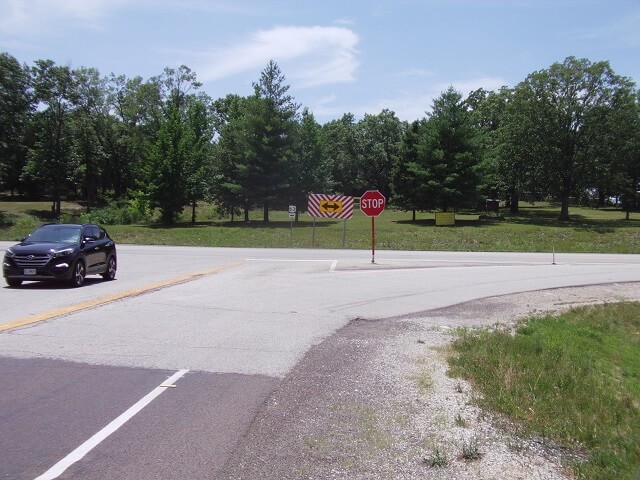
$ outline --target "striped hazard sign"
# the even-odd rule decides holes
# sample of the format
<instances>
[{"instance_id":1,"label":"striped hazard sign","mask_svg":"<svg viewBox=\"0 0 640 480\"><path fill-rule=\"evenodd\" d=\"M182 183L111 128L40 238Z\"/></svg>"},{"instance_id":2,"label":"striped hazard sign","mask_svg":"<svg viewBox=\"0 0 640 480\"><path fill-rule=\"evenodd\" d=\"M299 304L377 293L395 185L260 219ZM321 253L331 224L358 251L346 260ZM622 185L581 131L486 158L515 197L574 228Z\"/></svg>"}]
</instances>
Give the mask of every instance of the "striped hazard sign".
<instances>
[{"instance_id":1,"label":"striped hazard sign","mask_svg":"<svg viewBox=\"0 0 640 480\"><path fill-rule=\"evenodd\" d=\"M310 216L315 217L323 217L347 219L351 219L353 216L353 211L354 197L350 196L344 196L320 194L309 194L308 199L308 211Z\"/></svg>"}]
</instances>

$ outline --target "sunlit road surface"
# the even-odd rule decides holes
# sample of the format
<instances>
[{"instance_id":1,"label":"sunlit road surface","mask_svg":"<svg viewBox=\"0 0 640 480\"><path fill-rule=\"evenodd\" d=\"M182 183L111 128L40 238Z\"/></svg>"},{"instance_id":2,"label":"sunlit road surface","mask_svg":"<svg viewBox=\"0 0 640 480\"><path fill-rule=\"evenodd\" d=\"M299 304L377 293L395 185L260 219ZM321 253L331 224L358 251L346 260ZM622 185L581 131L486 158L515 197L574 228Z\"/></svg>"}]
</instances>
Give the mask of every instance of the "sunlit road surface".
<instances>
[{"instance_id":1,"label":"sunlit road surface","mask_svg":"<svg viewBox=\"0 0 640 480\"><path fill-rule=\"evenodd\" d=\"M0 381L3 386L0 404L0 477L16 478L213 478L265 399L312 346L323 341L354 318L380 319L405 315L495 295L568 286L640 281L640 257L633 255L617 255L414 252L376 251L376 264L371 264L371 252L342 250L234 249L136 246L120 245L117 281L104 283L98 276L77 290L49 284L25 284L21 289L0 288Z\"/></svg>"}]
</instances>

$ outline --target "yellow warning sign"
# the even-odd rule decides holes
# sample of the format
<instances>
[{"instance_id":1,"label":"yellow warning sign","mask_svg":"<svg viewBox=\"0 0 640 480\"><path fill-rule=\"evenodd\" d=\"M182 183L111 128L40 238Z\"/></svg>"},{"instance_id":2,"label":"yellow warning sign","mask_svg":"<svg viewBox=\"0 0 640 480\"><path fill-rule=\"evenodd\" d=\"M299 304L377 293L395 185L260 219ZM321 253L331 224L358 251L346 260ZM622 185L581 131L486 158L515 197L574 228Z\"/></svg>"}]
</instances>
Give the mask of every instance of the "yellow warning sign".
<instances>
[{"instance_id":1,"label":"yellow warning sign","mask_svg":"<svg viewBox=\"0 0 640 480\"><path fill-rule=\"evenodd\" d=\"M320 201L319 208L320 213L333 213L337 214L342 213L343 209L343 201L328 200Z\"/></svg>"}]
</instances>

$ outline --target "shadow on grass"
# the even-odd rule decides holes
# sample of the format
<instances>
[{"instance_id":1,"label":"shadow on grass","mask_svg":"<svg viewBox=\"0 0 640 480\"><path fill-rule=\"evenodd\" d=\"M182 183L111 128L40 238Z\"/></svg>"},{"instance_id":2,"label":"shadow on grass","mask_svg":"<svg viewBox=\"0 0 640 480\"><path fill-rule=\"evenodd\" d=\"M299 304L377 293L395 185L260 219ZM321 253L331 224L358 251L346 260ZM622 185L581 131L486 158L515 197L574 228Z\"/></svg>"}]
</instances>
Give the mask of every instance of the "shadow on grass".
<instances>
[{"instance_id":1,"label":"shadow on grass","mask_svg":"<svg viewBox=\"0 0 640 480\"><path fill-rule=\"evenodd\" d=\"M39 221L43 223L47 223L55 221L55 215L51 211L30 209L25 211L24 213L30 216L35 218ZM16 222L20 217L19 215L4 210L0 210L0 225L8 227L16 223Z\"/></svg>"},{"instance_id":2,"label":"shadow on grass","mask_svg":"<svg viewBox=\"0 0 640 480\"><path fill-rule=\"evenodd\" d=\"M569 221L559 221L559 212L551 210L547 207L530 207L523 209L517 214L513 215L506 212L501 213L501 217L487 217L476 219L456 219L454 225L448 226L449 228L464 227L486 227L504 224L515 224L578 230L592 232L601 234L612 233L618 228L640 227L640 220L634 219L627 220L623 218L599 219L590 218L581 214L570 214ZM421 219L416 221L410 220L398 220L393 222L400 225L409 225L421 227L435 227L435 219ZM618 209L598 209L602 212L610 212L614 214L625 215ZM443 226L438 228L447 228Z\"/></svg>"},{"instance_id":3,"label":"shadow on grass","mask_svg":"<svg viewBox=\"0 0 640 480\"><path fill-rule=\"evenodd\" d=\"M506 215L504 221L509 223L549 227L568 228L577 230L590 231L597 233L610 233L614 232L616 228L640 227L640 221L633 219L627 220L623 218L615 219L599 219L589 218L580 214L570 214L570 219L566 221L559 221L557 213L540 211L522 211L516 215ZM623 214L618 209L617 212ZM614 209L609 211L615 212Z\"/></svg>"},{"instance_id":4,"label":"shadow on grass","mask_svg":"<svg viewBox=\"0 0 640 480\"><path fill-rule=\"evenodd\" d=\"M155 229L177 229L192 228L194 229L211 227L253 229L291 229L291 222L287 221L272 221L268 222L258 221L251 221L247 222L241 221L205 221L203 222L181 222L169 225L165 224L157 224L143 225L144 228ZM313 227L313 221L298 221L293 223L293 229L298 228ZM335 221L324 221L320 222L316 222L316 228L325 228L340 223Z\"/></svg>"},{"instance_id":5,"label":"shadow on grass","mask_svg":"<svg viewBox=\"0 0 640 480\"><path fill-rule=\"evenodd\" d=\"M8 213L0 209L0 228L4 228L9 227L14 223L10 221Z\"/></svg>"},{"instance_id":6,"label":"shadow on grass","mask_svg":"<svg viewBox=\"0 0 640 480\"><path fill-rule=\"evenodd\" d=\"M38 219L44 222L53 222L56 218L55 213L50 210L46 210L42 209L40 210L34 209L30 209L25 211L25 213Z\"/></svg>"},{"instance_id":7,"label":"shadow on grass","mask_svg":"<svg viewBox=\"0 0 640 480\"><path fill-rule=\"evenodd\" d=\"M437 226L437 228L445 228L468 227L480 227L498 224L500 220L492 219L476 219L472 220L462 219L456 219L454 225L441 226ZM399 220L392 222L401 225L411 225L421 227L436 227L434 219L421 219L416 221L410 220Z\"/></svg>"}]
</instances>

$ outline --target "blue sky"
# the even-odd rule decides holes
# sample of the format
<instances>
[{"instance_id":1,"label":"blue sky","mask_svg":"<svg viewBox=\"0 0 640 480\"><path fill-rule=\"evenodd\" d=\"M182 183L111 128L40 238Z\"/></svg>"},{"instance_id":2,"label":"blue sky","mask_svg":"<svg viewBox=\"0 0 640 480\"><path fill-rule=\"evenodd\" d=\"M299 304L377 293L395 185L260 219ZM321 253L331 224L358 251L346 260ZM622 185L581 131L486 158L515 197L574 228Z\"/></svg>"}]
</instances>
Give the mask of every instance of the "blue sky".
<instances>
[{"instance_id":1,"label":"blue sky","mask_svg":"<svg viewBox=\"0 0 640 480\"><path fill-rule=\"evenodd\" d=\"M47 58L72 67L96 67L104 77L111 73L148 78L161 73L166 66L186 65L196 72L205 92L215 99L233 93L248 96L270 58L276 61L285 75L292 95L299 104L310 109L321 124L349 112L360 118L366 113L375 114L388 107L403 120L422 118L435 97L452 85L464 95L479 87L491 90L516 85L528 74L562 61L568 56L609 61L615 72L640 83L640 0L239 0L0 0L0 49L31 65L34 60Z\"/></svg>"}]
</instances>

